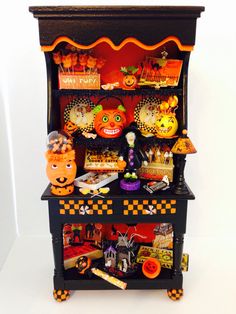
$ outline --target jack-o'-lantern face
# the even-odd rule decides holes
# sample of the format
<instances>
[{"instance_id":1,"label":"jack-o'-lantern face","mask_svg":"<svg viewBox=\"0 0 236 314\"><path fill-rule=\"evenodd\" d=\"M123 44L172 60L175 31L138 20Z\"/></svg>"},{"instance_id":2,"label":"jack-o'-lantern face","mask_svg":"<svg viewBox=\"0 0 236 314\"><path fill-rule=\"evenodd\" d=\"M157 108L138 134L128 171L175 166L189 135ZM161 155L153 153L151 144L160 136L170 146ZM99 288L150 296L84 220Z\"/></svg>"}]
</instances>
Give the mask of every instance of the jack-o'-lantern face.
<instances>
[{"instance_id":1,"label":"jack-o'-lantern face","mask_svg":"<svg viewBox=\"0 0 236 314\"><path fill-rule=\"evenodd\" d=\"M54 161L48 161L46 169L46 171L49 181L50 179L51 184L57 186L62 187L73 183L76 176L76 171L77 169L76 164L74 160L62 161L56 161L52 160Z\"/></svg>"},{"instance_id":2,"label":"jack-o'-lantern face","mask_svg":"<svg viewBox=\"0 0 236 314\"><path fill-rule=\"evenodd\" d=\"M129 75L125 75L123 81L123 83L126 88L130 88L130 89L134 88L137 83L137 79L136 79L135 75L131 75L127 74Z\"/></svg>"},{"instance_id":3,"label":"jack-o'-lantern face","mask_svg":"<svg viewBox=\"0 0 236 314\"><path fill-rule=\"evenodd\" d=\"M176 132L178 128L178 122L174 114L166 114L160 113L162 114L158 114L156 124L156 132L158 137L169 138L167 137L172 137Z\"/></svg>"},{"instance_id":4,"label":"jack-o'-lantern face","mask_svg":"<svg viewBox=\"0 0 236 314\"><path fill-rule=\"evenodd\" d=\"M78 128L76 124L71 121L68 121L64 126L64 130L70 134L71 134L77 130Z\"/></svg>"},{"instance_id":5,"label":"jack-o'-lantern face","mask_svg":"<svg viewBox=\"0 0 236 314\"><path fill-rule=\"evenodd\" d=\"M96 116L94 122L94 126L96 131L98 135L104 138L116 138L120 136L126 124L126 117L124 111L121 110L117 108L112 110L113 109L102 110L96 114Z\"/></svg>"},{"instance_id":6,"label":"jack-o'-lantern face","mask_svg":"<svg viewBox=\"0 0 236 314\"><path fill-rule=\"evenodd\" d=\"M160 274L161 268L160 262L156 259L154 258L148 258L144 263L143 262L142 271L145 276L150 279L154 279L155 278Z\"/></svg>"}]
</instances>

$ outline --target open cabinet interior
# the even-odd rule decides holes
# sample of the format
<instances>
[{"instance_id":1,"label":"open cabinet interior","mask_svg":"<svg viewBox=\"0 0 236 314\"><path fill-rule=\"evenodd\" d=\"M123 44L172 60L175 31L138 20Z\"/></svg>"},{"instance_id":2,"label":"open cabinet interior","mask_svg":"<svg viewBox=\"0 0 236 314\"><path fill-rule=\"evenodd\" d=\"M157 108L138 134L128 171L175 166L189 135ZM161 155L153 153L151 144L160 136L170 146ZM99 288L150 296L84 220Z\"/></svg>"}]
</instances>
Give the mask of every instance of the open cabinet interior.
<instances>
[{"instance_id":1,"label":"open cabinet interior","mask_svg":"<svg viewBox=\"0 0 236 314\"><path fill-rule=\"evenodd\" d=\"M106 42L102 42L89 49L78 48L82 46L75 43L61 42L50 52L45 52L49 72L53 79L51 83L52 89L48 117L48 132L63 130L73 137L76 153L76 160L79 170L88 168L86 161L86 149L95 153L101 160L101 155L105 155L107 151L114 151L113 158L119 151L122 144L122 130L133 122L137 123L138 128L141 132L140 139L149 162L153 164L160 163L167 171L169 180L173 182L173 172L174 166L173 155L169 158L163 156L169 154L178 136L187 125L186 114L186 100L183 96L187 83L184 79L184 75L187 71L188 65L189 52L180 50L175 40L171 38L164 43L151 46L145 46L136 41L127 42L122 48L116 50ZM106 171L109 164L97 167L93 170ZM142 178L150 178L148 171L142 170ZM163 174L150 177L159 180L163 177ZM98 106L102 107L101 113L95 113ZM106 122L102 120L107 119L108 109L111 114ZM83 135L89 133L89 138ZM116 167L110 169L116 171Z\"/></svg>"}]
</instances>

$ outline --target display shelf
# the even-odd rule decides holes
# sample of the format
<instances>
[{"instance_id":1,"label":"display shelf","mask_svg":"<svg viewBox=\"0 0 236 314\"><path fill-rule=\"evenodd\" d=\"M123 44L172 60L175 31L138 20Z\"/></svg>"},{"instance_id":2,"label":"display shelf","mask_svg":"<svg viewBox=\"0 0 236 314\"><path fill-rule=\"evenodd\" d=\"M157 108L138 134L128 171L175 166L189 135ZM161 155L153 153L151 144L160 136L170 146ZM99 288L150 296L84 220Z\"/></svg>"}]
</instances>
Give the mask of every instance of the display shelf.
<instances>
[{"instance_id":1,"label":"display shelf","mask_svg":"<svg viewBox=\"0 0 236 314\"><path fill-rule=\"evenodd\" d=\"M109 194L104 199L109 199L113 198L117 199L126 198L130 199L135 198L139 198L137 199L143 198L158 199L156 198L165 199L188 200L192 200L196 198L186 183L187 190L188 188L188 193L184 195L175 195L172 191L174 184L172 183L170 184L170 188L166 190L161 190L152 194L148 193L143 187L139 190L130 192L122 190L119 184L120 179L114 181L107 185L110 189ZM63 198L64 199L82 199L87 200L91 199L91 196L86 196L79 192L79 188L75 187L74 193L61 197L57 197L51 193L50 188L50 183L42 195L41 199L44 200L55 199L55 198L59 199ZM141 186L147 183L149 181L141 180ZM102 198L97 197L93 197L93 200L98 200ZM83 173L79 172L79 176Z\"/></svg>"},{"instance_id":2,"label":"display shelf","mask_svg":"<svg viewBox=\"0 0 236 314\"><path fill-rule=\"evenodd\" d=\"M91 139L85 138L83 135L75 133L73 133L74 139L74 143L78 145L84 145L87 147L95 149L97 148L114 147L120 147L122 142L121 138L112 138L108 139L97 136L95 139ZM154 136L150 137L146 137L142 136L140 139L141 145L151 145L165 143L170 144L168 145L173 146L177 139L177 137L169 138L159 138Z\"/></svg>"},{"instance_id":3,"label":"display shelf","mask_svg":"<svg viewBox=\"0 0 236 314\"><path fill-rule=\"evenodd\" d=\"M174 278L172 274L172 270L168 269L162 269L160 274L157 278L152 280L145 278L140 271L134 277L126 278L121 280L127 283L127 289L164 289L173 288L173 284L177 289L181 288L182 282L182 276ZM65 271L64 274L65 285L65 289L72 290L92 290L97 290L118 289L118 288L97 277L93 275L90 277L79 275L75 268L72 268Z\"/></svg>"},{"instance_id":4,"label":"display shelf","mask_svg":"<svg viewBox=\"0 0 236 314\"><path fill-rule=\"evenodd\" d=\"M108 96L106 97L115 96L144 96L161 95L165 96L174 95L181 96L183 93L183 89L174 87L172 88L162 88L158 89L150 88L143 88L132 90L115 89L110 91L106 90L89 90L63 89L59 90L57 89L53 89L52 94L56 97L64 96L69 95L74 95L91 97L92 96Z\"/></svg>"}]
</instances>

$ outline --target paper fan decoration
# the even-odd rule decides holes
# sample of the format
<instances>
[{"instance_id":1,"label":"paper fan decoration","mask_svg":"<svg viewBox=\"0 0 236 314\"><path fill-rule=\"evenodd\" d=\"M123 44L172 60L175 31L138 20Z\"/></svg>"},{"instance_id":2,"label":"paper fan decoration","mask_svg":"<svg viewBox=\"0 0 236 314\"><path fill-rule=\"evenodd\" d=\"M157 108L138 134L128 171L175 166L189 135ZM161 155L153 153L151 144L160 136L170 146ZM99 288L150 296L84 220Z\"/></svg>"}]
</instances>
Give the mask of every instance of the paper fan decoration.
<instances>
[{"instance_id":1,"label":"paper fan decoration","mask_svg":"<svg viewBox=\"0 0 236 314\"><path fill-rule=\"evenodd\" d=\"M66 107L64 111L64 120L66 125L70 122L76 126L79 131L84 132L82 131L91 132L94 127L93 123L95 115L94 114L92 110L94 108L94 104L89 100L91 99L83 98L77 98L70 102Z\"/></svg>"},{"instance_id":2,"label":"paper fan decoration","mask_svg":"<svg viewBox=\"0 0 236 314\"><path fill-rule=\"evenodd\" d=\"M145 132L148 133L155 134L156 132L156 119L158 112L158 108L160 105L162 101L160 99L153 97L149 97L140 101L135 108L134 115L134 119L136 123L137 123L140 130Z\"/></svg>"}]
</instances>

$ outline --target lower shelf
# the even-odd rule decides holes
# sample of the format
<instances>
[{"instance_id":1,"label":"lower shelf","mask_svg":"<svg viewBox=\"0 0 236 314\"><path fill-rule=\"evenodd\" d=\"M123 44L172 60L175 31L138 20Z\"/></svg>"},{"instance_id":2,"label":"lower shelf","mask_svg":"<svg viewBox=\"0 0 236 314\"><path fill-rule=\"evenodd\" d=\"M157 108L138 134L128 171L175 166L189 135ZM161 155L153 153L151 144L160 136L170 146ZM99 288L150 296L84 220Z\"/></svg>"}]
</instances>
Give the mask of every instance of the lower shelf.
<instances>
[{"instance_id":1,"label":"lower shelf","mask_svg":"<svg viewBox=\"0 0 236 314\"><path fill-rule=\"evenodd\" d=\"M183 280L182 275L178 276L172 276L172 270L168 269L162 269L160 275L155 279L146 279L143 275L139 273L132 277L123 279L121 280L127 283L127 289L169 289L173 288L177 289L181 289ZM64 275L63 286L61 286L62 282L60 283L55 280L55 289L80 290L113 290L120 289L115 286L109 283L104 280L94 276L90 278L82 276L78 274L75 268L72 268L65 271Z\"/></svg>"}]
</instances>

